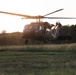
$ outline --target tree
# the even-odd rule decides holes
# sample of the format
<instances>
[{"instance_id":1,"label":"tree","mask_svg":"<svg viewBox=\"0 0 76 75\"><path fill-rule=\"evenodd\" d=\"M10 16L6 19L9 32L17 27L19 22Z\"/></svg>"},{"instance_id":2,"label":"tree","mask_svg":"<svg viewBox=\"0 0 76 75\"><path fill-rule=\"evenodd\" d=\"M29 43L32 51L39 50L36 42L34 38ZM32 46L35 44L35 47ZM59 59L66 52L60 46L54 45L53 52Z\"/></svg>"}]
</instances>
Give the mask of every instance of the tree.
<instances>
[{"instance_id":1,"label":"tree","mask_svg":"<svg viewBox=\"0 0 76 75\"><path fill-rule=\"evenodd\" d=\"M4 30L3 29L2 34L5 34L6 32L6 30Z\"/></svg>"}]
</instances>

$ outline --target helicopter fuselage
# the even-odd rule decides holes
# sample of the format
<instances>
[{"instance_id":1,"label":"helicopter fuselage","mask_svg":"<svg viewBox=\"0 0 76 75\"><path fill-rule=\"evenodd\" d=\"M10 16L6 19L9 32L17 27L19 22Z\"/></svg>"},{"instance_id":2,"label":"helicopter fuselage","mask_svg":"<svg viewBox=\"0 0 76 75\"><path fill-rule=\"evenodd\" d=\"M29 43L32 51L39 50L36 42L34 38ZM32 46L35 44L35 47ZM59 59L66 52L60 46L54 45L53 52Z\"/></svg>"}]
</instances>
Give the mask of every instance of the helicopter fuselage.
<instances>
[{"instance_id":1,"label":"helicopter fuselage","mask_svg":"<svg viewBox=\"0 0 76 75\"><path fill-rule=\"evenodd\" d=\"M46 25L45 27L45 25L42 21L41 23L32 23L28 25L25 25L23 32L23 36L21 36L25 39L28 39L41 40L45 38L46 36L46 40L47 39L46 35L47 36L46 34L47 33L45 32L50 33L51 29L50 31L51 27L50 25ZM48 37L48 39L49 39L49 38Z\"/></svg>"}]
</instances>

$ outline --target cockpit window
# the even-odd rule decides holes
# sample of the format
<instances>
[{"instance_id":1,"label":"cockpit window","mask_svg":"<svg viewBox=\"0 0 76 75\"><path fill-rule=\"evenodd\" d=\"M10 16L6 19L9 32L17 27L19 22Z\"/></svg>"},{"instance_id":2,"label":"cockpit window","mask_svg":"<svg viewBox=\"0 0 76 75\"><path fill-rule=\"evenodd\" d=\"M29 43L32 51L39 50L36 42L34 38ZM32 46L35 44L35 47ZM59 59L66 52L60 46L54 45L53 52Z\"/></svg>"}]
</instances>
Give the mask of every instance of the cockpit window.
<instances>
[{"instance_id":1,"label":"cockpit window","mask_svg":"<svg viewBox=\"0 0 76 75\"><path fill-rule=\"evenodd\" d=\"M38 28L38 25L34 25L33 29L36 30L38 30L39 26Z\"/></svg>"},{"instance_id":2,"label":"cockpit window","mask_svg":"<svg viewBox=\"0 0 76 75\"><path fill-rule=\"evenodd\" d=\"M40 30L43 28L40 26L39 29Z\"/></svg>"},{"instance_id":3,"label":"cockpit window","mask_svg":"<svg viewBox=\"0 0 76 75\"><path fill-rule=\"evenodd\" d=\"M32 29L32 26L27 25L26 27L25 25L25 30L29 30Z\"/></svg>"},{"instance_id":4,"label":"cockpit window","mask_svg":"<svg viewBox=\"0 0 76 75\"><path fill-rule=\"evenodd\" d=\"M24 29L27 30L38 30L39 26L38 28L38 25L27 25L27 27L26 25Z\"/></svg>"}]
</instances>

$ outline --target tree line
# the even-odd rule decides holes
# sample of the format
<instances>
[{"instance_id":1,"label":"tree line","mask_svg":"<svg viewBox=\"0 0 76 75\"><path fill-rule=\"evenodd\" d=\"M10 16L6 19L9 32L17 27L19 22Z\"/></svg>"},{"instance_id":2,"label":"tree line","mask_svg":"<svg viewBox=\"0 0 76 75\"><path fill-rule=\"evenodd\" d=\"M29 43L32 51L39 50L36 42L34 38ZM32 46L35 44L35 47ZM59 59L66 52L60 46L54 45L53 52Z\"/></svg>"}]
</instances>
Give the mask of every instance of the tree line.
<instances>
[{"instance_id":1,"label":"tree line","mask_svg":"<svg viewBox=\"0 0 76 75\"><path fill-rule=\"evenodd\" d=\"M23 45L24 43L24 39L22 39L21 35L22 37L22 33L20 32L14 32L12 33L1 33L0 36L0 46L5 45Z\"/></svg>"},{"instance_id":2,"label":"tree line","mask_svg":"<svg viewBox=\"0 0 76 75\"><path fill-rule=\"evenodd\" d=\"M24 44L24 39L22 37L22 32L16 32L10 33L6 33L6 31L2 31L4 32L0 33L0 46L13 45L24 45L25 43ZM66 26L62 26L60 30L60 34L61 36L65 36L70 35L72 38L73 39L69 42L71 43L75 43L76 41L76 25L70 25L72 26L64 25ZM36 44L37 42L37 41L33 41L33 43L30 39L31 45L32 43ZM61 41L61 43L63 43L67 41L68 40L63 40L65 41ZM60 41L56 41L59 43ZM40 43L41 43L42 42L40 42ZM38 42L38 43L39 43L39 42Z\"/></svg>"},{"instance_id":3,"label":"tree line","mask_svg":"<svg viewBox=\"0 0 76 75\"><path fill-rule=\"evenodd\" d=\"M76 42L76 25L70 25L72 26L65 25L67 26L62 26L62 28L60 30L60 35L67 36L71 36L72 38L71 42L74 42L72 43Z\"/></svg>"}]
</instances>

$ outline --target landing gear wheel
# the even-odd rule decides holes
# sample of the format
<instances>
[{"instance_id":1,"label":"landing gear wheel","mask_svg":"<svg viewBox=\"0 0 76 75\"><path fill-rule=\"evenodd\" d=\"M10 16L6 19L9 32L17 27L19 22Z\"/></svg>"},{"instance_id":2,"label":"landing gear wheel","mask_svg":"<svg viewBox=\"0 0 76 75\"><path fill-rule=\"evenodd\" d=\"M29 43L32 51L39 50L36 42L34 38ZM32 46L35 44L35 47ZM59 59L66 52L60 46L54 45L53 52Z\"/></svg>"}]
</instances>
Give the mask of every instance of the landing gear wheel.
<instances>
[{"instance_id":1,"label":"landing gear wheel","mask_svg":"<svg viewBox=\"0 0 76 75\"><path fill-rule=\"evenodd\" d=\"M28 40L28 39L25 39L25 43L27 46Z\"/></svg>"}]
</instances>

